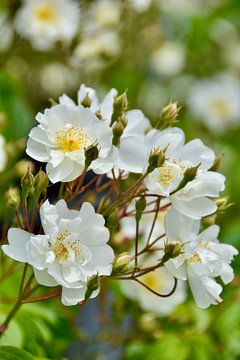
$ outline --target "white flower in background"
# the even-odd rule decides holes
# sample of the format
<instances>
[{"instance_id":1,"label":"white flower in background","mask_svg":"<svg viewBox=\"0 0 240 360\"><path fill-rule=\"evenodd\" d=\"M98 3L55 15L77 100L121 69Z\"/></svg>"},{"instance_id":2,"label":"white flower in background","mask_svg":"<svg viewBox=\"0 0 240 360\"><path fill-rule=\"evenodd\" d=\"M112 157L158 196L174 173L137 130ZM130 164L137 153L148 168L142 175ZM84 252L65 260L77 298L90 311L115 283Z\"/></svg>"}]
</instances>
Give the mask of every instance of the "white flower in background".
<instances>
[{"instance_id":1,"label":"white flower in background","mask_svg":"<svg viewBox=\"0 0 240 360\"><path fill-rule=\"evenodd\" d=\"M128 0L129 2L129 3L133 9L140 13L146 11L150 6L152 2L152 0Z\"/></svg>"},{"instance_id":2,"label":"white flower in background","mask_svg":"<svg viewBox=\"0 0 240 360\"><path fill-rule=\"evenodd\" d=\"M79 24L80 15L79 8L76 2L72 0L25 0L21 8L18 10L15 21L15 26L18 33L25 38L30 40L34 48L41 50L49 50L58 40L66 43L70 42L76 34Z\"/></svg>"},{"instance_id":3,"label":"white flower in background","mask_svg":"<svg viewBox=\"0 0 240 360\"><path fill-rule=\"evenodd\" d=\"M13 40L14 32L13 34L13 29L9 21L8 20L7 14L5 13L0 12L0 40L1 38L0 45L0 52L2 52L6 51L11 47Z\"/></svg>"},{"instance_id":4,"label":"white flower in background","mask_svg":"<svg viewBox=\"0 0 240 360\"><path fill-rule=\"evenodd\" d=\"M121 281L121 288L124 294L129 298L136 301L140 304L141 308L147 311L150 311L160 316L164 316L168 315L174 311L176 307L184 301L186 297L186 293L184 285L184 282L180 280L175 291L171 296L164 298L165 297L160 297L152 293L142 285L134 281L131 280L127 281ZM138 279L153 290L161 294L167 294L173 289L174 283L174 278L164 267L160 267L154 271L148 273L140 277ZM141 260L142 267L153 266L158 263L159 259L155 254Z\"/></svg>"},{"instance_id":5,"label":"white flower in background","mask_svg":"<svg viewBox=\"0 0 240 360\"><path fill-rule=\"evenodd\" d=\"M97 70L105 66L107 60L116 57L120 53L121 47L120 38L116 31L112 30L103 30L96 33L89 35L84 36L79 44L74 50L71 60L71 64L76 67L84 67L84 69L93 69Z\"/></svg>"},{"instance_id":6,"label":"white flower in background","mask_svg":"<svg viewBox=\"0 0 240 360\"><path fill-rule=\"evenodd\" d=\"M1 134L0 136L0 171L3 171L6 165L7 159L5 147L5 139Z\"/></svg>"},{"instance_id":7,"label":"white flower in background","mask_svg":"<svg viewBox=\"0 0 240 360\"><path fill-rule=\"evenodd\" d=\"M104 225L104 219L102 215L96 214L93 206L89 203L84 203L79 211L68 209L64 200L58 201L56 205L52 205L47 201L41 206L40 215L42 224L44 231L44 235L35 235L20 229L15 228L11 228L8 233L8 237L9 245L1 246L4 253L15 260L28 263L32 265L37 282L45 286L62 286L62 301L64 305L74 305L84 300L87 280L92 276L97 274L102 275L110 275L112 270L112 262L114 258L114 254L112 248L106 243L109 239L109 231ZM97 296L99 290L96 290L91 297Z\"/></svg>"},{"instance_id":8,"label":"white flower in background","mask_svg":"<svg viewBox=\"0 0 240 360\"><path fill-rule=\"evenodd\" d=\"M56 62L52 62L43 67L40 71L40 82L43 89L47 94L53 97L58 96L67 90L70 90L76 87L79 81L79 76L78 72L70 68L64 64Z\"/></svg>"},{"instance_id":9,"label":"white flower in background","mask_svg":"<svg viewBox=\"0 0 240 360\"><path fill-rule=\"evenodd\" d=\"M114 2L111 0L96 0L90 8L88 13L86 14L86 18L82 20L84 20L84 32L90 32L100 30L104 28L113 27L117 27L120 21L121 11L121 5L119 1L115 0Z\"/></svg>"},{"instance_id":10,"label":"white flower in background","mask_svg":"<svg viewBox=\"0 0 240 360\"><path fill-rule=\"evenodd\" d=\"M161 10L175 17L180 17L184 16L185 17L189 17L197 15L198 16L202 16L208 13L210 9L210 5L216 3L216 2L221 3L221 0L211 0L206 2L205 0L182 0L179 4L179 0L155 0L156 3L160 5Z\"/></svg>"},{"instance_id":11,"label":"white flower in background","mask_svg":"<svg viewBox=\"0 0 240 360\"><path fill-rule=\"evenodd\" d=\"M217 79L209 79L199 80L190 90L188 102L189 109L193 115L211 129L218 132L224 131L225 129L237 126L240 122L240 84L232 79L222 78Z\"/></svg>"},{"instance_id":12,"label":"white flower in background","mask_svg":"<svg viewBox=\"0 0 240 360\"><path fill-rule=\"evenodd\" d=\"M181 44L172 42L166 42L159 48L154 51L151 57L151 64L153 68L158 74L168 76L172 76L176 75L184 69L185 63L185 52L183 47Z\"/></svg>"},{"instance_id":13,"label":"white flower in background","mask_svg":"<svg viewBox=\"0 0 240 360\"><path fill-rule=\"evenodd\" d=\"M221 244L217 238L219 233L219 228L216 224L211 226L199 234L200 221L191 219L178 213L175 209L170 209L165 218L166 235L168 243L177 242L182 245L181 250L181 254L165 263L167 270L178 279L183 280L188 280L192 292L197 305L201 308L206 308L212 304L216 304L222 301L220 294L222 291L222 286L215 281L214 277L220 277L225 284L231 282L234 276L233 271L230 265L234 255L237 255L238 251L233 246L226 244Z\"/></svg>"},{"instance_id":14,"label":"white flower in background","mask_svg":"<svg viewBox=\"0 0 240 360\"><path fill-rule=\"evenodd\" d=\"M31 130L28 141L26 151L28 155L36 160L47 163L46 169L50 180L54 183L60 181L67 182L75 179L82 174L85 167L85 149L94 144L98 144L99 152L98 158L91 163L90 168L97 173L104 173L108 171L112 168L112 159L108 160L109 154L112 154L112 131L104 122L98 119L90 109L76 106L60 104L45 110L44 114L38 113L36 117L39 125Z\"/></svg>"}]
</instances>

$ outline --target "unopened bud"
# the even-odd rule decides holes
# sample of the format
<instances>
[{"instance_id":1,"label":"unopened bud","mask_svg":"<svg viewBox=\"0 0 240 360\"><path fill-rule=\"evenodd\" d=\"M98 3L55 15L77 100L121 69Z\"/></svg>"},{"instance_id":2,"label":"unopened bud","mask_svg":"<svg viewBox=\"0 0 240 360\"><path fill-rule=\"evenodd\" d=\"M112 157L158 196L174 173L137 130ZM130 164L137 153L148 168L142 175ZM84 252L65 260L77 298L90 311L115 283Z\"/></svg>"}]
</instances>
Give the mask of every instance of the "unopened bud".
<instances>
[{"instance_id":1,"label":"unopened bud","mask_svg":"<svg viewBox=\"0 0 240 360\"><path fill-rule=\"evenodd\" d=\"M16 174L18 177L22 177L28 170L29 169L32 173L34 170L34 165L32 161L28 160L20 160L15 166Z\"/></svg>"},{"instance_id":2,"label":"unopened bud","mask_svg":"<svg viewBox=\"0 0 240 360\"><path fill-rule=\"evenodd\" d=\"M107 226L111 234L113 232L118 228L119 224L119 218L116 212L111 213L107 218Z\"/></svg>"},{"instance_id":3,"label":"unopened bud","mask_svg":"<svg viewBox=\"0 0 240 360\"><path fill-rule=\"evenodd\" d=\"M88 279L87 284L87 289L85 295L85 301L89 299L95 290L96 291L100 286L100 278L98 274L94 275Z\"/></svg>"},{"instance_id":4,"label":"unopened bud","mask_svg":"<svg viewBox=\"0 0 240 360\"><path fill-rule=\"evenodd\" d=\"M181 241L172 241L171 243L167 243L165 246L164 251L164 255L161 261L163 263L167 262L169 259L174 258L180 255L182 246L183 245L179 242Z\"/></svg>"},{"instance_id":5,"label":"unopened bud","mask_svg":"<svg viewBox=\"0 0 240 360\"><path fill-rule=\"evenodd\" d=\"M120 142L121 135L123 134L124 130L124 126L122 122L120 121L114 124L112 128L113 134L112 144L116 146L118 146Z\"/></svg>"},{"instance_id":6,"label":"unopened bud","mask_svg":"<svg viewBox=\"0 0 240 360\"><path fill-rule=\"evenodd\" d=\"M40 195L46 193L46 190L49 184L49 180L47 175L44 171L40 170L39 171L35 177L34 186L35 189L34 194L33 194L36 201L39 199Z\"/></svg>"},{"instance_id":7,"label":"unopened bud","mask_svg":"<svg viewBox=\"0 0 240 360\"><path fill-rule=\"evenodd\" d=\"M8 206L15 210L16 209L18 208L20 201L20 197L19 190L16 188L9 188L7 192L6 192L4 197L5 197L6 202Z\"/></svg>"},{"instance_id":8,"label":"unopened bud","mask_svg":"<svg viewBox=\"0 0 240 360\"><path fill-rule=\"evenodd\" d=\"M99 149L97 144L95 143L85 149L85 167L86 169L90 166L92 162L98 158L99 153Z\"/></svg>"},{"instance_id":9,"label":"unopened bud","mask_svg":"<svg viewBox=\"0 0 240 360\"><path fill-rule=\"evenodd\" d=\"M88 94L88 92L85 97L81 102L81 105L87 108L89 108L91 105L91 100Z\"/></svg>"},{"instance_id":10,"label":"unopened bud","mask_svg":"<svg viewBox=\"0 0 240 360\"><path fill-rule=\"evenodd\" d=\"M114 99L113 109L113 113L112 118L111 125L120 117L127 111L128 105L128 101L126 91L124 93L118 96Z\"/></svg>"},{"instance_id":11,"label":"unopened bud","mask_svg":"<svg viewBox=\"0 0 240 360\"><path fill-rule=\"evenodd\" d=\"M135 216L136 222L139 222L141 220L142 214L146 207L146 201L145 197L142 197L136 201L135 206L136 212Z\"/></svg>"},{"instance_id":12,"label":"unopened bud","mask_svg":"<svg viewBox=\"0 0 240 360\"><path fill-rule=\"evenodd\" d=\"M210 171L219 171L221 164L221 162L223 155L218 155L217 157L216 155L214 162L212 166L209 170Z\"/></svg>"},{"instance_id":13,"label":"unopened bud","mask_svg":"<svg viewBox=\"0 0 240 360\"><path fill-rule=\"evenodd\" d=\"M32 192L33 188L34 182L34 177L29 168L28 170L25 174L21 179L22 195L23 202L24 200L25 202L27 198L31 190Z\"/></svg>"},{"instance_id":14,"label":"unopened bud","mask_svg":"<svg viewBox=\"0 0 240 360\"><path fill-rule=\"evenodd\" d=\"M133 260L133 256L131 256L126 253L123 253L119 255L115 257L115 258L112 265L112 275L116 275L117 274L122 273L126 270L127 270L129 263Z\"/></svg>"},{"instance_id":15,"label":"unopened bud","mask_svg":"<svg viewBox=\"0 0 240 360\"><path fill-rule=\"evenodd\" d=\"M162 129L166 129L164 128L170 127L175 123L177 118L179 114L180 106L179 108L177 102L170 102L168 105L163 108L161 112L160 127Z\"/></svg>"},{"instance_id":16,"label":"unopened bud","mask_svg":"<svg viewBox=\"0 0 240 360\"><path fill-rule=\"evenodd\" d=\"M195 179L197 175L198 169L200 165L199 163L197 166L191 167L186 169L184 173L183 178L177 188L174 192L175 192L183 188L187 185L187 183Z\"/></svg>"},{"instance_id":17,"label":"unopened bud","mask_svg":"<svg viewBox=\"0 0 240 360\"><path fill-rule=\"evenodd\" d=\"M162 166L165 160L165 155L166 149L162 150L158 148L152 151L149 158L149 164L147 170L148 175L150 173L157 168Z\"/></svg>"}]
</instances>

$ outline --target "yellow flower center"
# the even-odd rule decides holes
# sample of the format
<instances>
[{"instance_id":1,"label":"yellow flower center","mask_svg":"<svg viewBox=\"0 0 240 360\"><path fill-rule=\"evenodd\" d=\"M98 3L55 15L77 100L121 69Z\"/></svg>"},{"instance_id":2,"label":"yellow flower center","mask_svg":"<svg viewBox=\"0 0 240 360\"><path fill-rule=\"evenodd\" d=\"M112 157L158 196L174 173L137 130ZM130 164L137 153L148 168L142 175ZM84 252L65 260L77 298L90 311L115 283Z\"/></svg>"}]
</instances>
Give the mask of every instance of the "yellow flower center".
<instances>
[{"instance_id":1,"label":"yellow flower center","mask_svg":"<svg viewBox=\"0 0 240 360\"><path fill-rule=\"evenodd\" d=\"M63 242L68 235L69 237L70 233L68 231L62 232L64 233L59 234L53 247L53 250L55 254L57 260L59 261L63 261L67 260L68 256L68 251L66 247Z\"/></svg>"},{"instance_id":2,"label":"yellow flower center","mask_svg":"<svg viewBox=\"0 0 240 360\"><path fill-rule=\"evenodd\" d=\"M199 255L197 255L199 254L195 252L193 256L189 259L188 258L189 263L201 263L201 260Z\"/></svg>"},{"instance_id":3,"label":"yellow flower center","mask_svg":"<svg viewBox=\"0 0 240 360\"><path fill-rule=\"evenodd\" d=\"M66 261L68 258L68 248L72 250L74 252L75 256L80 256L81 261L85 261L85 256L83 250L78 246L79 242L79 240L78 239L71 243L65 244L64 245L64 241L70 234L67 230L59 234L53 247L53 251L55 254L57 260L60 261Z\"/></svg>"},{"instance_id":4,"label":"yellow flower center","mask_svg":"<svg viewBox=\"0 0 240 360\"><path fill-rule=\"evenodd\" d=\"M42 4L37 7L35 11L35 15L38 21L43 22L53 23L56 22L57 17L56 15L56 11L53 5L51 4L45 3L47 4Z\"/></svg>"},{"instance_id":5,"label":"yellow flower center","mask_svg":"<svg viewBox=\"0 0 240 360\"><path fill-rule=\"evenodd\" d=\"M230 111L228 103L223 100L216 100L212 102L212 108L215 113L220 116L224 118L228 118L229 116Z\"/></svg>"},{"instance_id":6,"label":"yellow flower center","mask_svg":"<svg viewBox=\"0 0 240 360\"><path fill-rule=\"evenodd\" d=\"M176 170L172 167L167 165L162 167L159 170L158 178L160 182L166 185L167 185L173 181L176 175Z\"/></svg>"},{"instance_id":7,"label":"yellow flower center","mask_svg":"<svg viewBox=\"0 0 240 360\"><path fill-rule=\"evenodd\" d=\"M76 127L70 127L72 128L58 130L56 136L56 141L59 148L65 153L77 151L85 149L89 144L90 146L90 139L87 133L82 129L80 129Z\"/></svg>"}]
</instances>

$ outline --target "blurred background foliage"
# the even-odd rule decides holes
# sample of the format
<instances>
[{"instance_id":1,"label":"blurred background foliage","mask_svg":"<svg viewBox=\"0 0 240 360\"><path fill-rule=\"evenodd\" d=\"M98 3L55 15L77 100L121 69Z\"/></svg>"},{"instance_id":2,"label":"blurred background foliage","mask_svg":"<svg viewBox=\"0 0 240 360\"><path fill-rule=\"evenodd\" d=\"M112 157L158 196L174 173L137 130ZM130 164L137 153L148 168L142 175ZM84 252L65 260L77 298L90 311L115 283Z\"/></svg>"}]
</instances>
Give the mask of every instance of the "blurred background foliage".
<instances>
[{"instance_id":1,"label":"blurred background foliage","mask_svg":"<svg viewBox=\"0 0 240 360\"><path fill-rule=\"evenodd\" d=\"M121 92L127 89L131 108L141 108L153 123L158 121L161 108L171 100L177 100L182 107L178 124L186 133L187 140L197 136L215 150L217 154L222 155L221 170L227 177L227 194L232 205L216 219L221 226L221 240L240 248L240 170L240 5L238 0L119 0L78 1L81 12L78 34L69 45L57 43L51 50L39 51L14 30L14 20L21 3L17 0L0 0L0 130L6 141L7 165L0 175L0 212L1 222L9 219L10 211L6 208L5 193L9 187L17 185L26 168L38 166L31 163L24 152L26 137L30 128L34 125L34 114L50 106L52 99L56 101L64 92L75 99L80 83L84 83L97 89L102 95L113 86ZM0 344L20 347L39 359L113 359L134 360L138 359L181 360L236 360L240 358L240 292L239 259L235 261L236 277L232 284L226 287L223 294L224 304L205 310L197 309L191 298L166 318L158 318L152 313L145 313L140 307L123 296L117 283L112 286L107 282L102 291L102 296L91 302L83 309L65 308L56 300L38 304L25 305L16 317ZM4 281L4 272L9 264L4 263L2 267L0 294L0 321L10 308L1 299L15 296L12 292L19 280L19 272L15 272L10 281ZM109 34L100 40L99 33ZM2 227L2 235L6 234L6 228ZM206 222L211 223L212 219L208 218Z\"/></svg>"}]
</instances>

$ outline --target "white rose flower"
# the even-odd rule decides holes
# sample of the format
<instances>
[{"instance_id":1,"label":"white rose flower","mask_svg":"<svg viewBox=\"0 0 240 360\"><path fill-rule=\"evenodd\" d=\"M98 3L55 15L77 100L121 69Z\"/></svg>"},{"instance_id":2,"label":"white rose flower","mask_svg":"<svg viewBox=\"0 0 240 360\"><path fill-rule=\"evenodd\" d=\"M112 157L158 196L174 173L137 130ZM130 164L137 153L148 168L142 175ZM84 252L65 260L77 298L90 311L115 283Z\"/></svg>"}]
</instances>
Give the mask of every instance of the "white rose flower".
<instances>
[{"instance_id":1,"label":"white rose flower","mask_svg":"<svg viewBox=\"0 0 240 360\"><path fill-rule=\"evenodd\" d=\"M171 296L167 297L160 297L152 293L142 285L134 281L130 280L129 281L123 280L125 281L121 281L121 288L124 294L129 298L138 302L143 310L147 311L151 311L159 316L164 316L168 315L174 311L177 306L183 302L186 298L186 292L183 280L178 281L177 288ZM174 278L164 267L160 267L154 271L148 273L140 277L139 276L139 280L153 290L161 294L166 294L170 293L173 288L174 284ZM141 264L143 267L154 266L160 260L156 255L152 255L146 259L141 259Z\"/></svg>"},{"instance_id":2,"label":"white rose flower","mask_svg":"<svg viewBox=\"0 0 240 360\"><path fill-rule=\"evenodd\" d=\"M41 206L40 213L41 220L44 231L44 235L35 235L16 228L11 228L8 233L8 237L9 245L3 245L2 249L4 253L15 260L28 263L32 265L37 282L45 286L62 286L62 302L66 305L74 305L84 300L87 280L92 276L97 274L106 276L111 274L114 255L112 248L107 243L109 236L109 231L104 225L104 219L102 215L96 214L92 205L88 203L84 203L79 211L68 209L64 200L60 200L54 205L50 205L48 200ZM91 297L95 297L100 290L96 290Z\"/></svg>"},{"instance_id":3,"label":"white rose flower","mask_svg":"<svg viewBox=\"0 0 240 360\"><path fill-rule=\"evenodd\" d=\"M80 15L79 8L75 1L69 0L25 0L24 3L17 13L15 21L15 26L18 33L25 38L29 39L31 42L33 47L39 50L48 50L58 41L67 42L71 41L76 34L78 28Z\"/></svg>"},{"instance_id":4,"label":"white rose flower","mask_svg":"<svg viewBox=\"0 0 240 360\"><path fill-rule=\"evenodd\" d=\"M47 162L46 170L50 179L53 183L60 181L67 182L75 179L82 174L85 166L85 149L90 146L97 143L99 149L99 155L97 159L91 163L90 168L97 173L103 173L109 171L112 167L112 162L106 160L112 151L112 131L104 122L98 119L90 109L77 106L59 104L50 109L46 109L44 114L38 113L36 117L39 125L31 130L26 151L29 156L41 162Z\"/></svg>"},{"instance_id":5,"label":"white rose flower","mask_svg":"<svg viewBox=\"0 0 240 360\"><path fill-rule=\"evenodd\" d=\"M220 191L224 190L224 185L225 177L219 173L206 171L213 165L215 157L214 152L206 146L198 139L196 139L184 144L184 134L180 129L172 128L160 132L154 129L147 135L149 144L154 145L154 148L158 148L163 149L167 147L166 156L167 159L162 166L154 170L145 180L145 185L149 191L168 198L174 207L180 212L190 217L197 218L213 213L217 208L216 204L207 197L218 197ZM186 169L199 165L197 176L193 181L188 182L184 188L176 191L178 186L183 178Z\"/></svg>"},{"instance_id":6,"label":"white rose flower","mask_svg":"<svg viewBox=\"0 0 240 360\"><path fill-rule=\"evenodd\" d=\"M180 214L174 208L170 209L165 218L166 237L169 243L178 241L182 246L180 255L166 262L165 265L168 271L175 277L182 280L188 280L194 298L197 304L201 308L207 308L212 304L216 304L222 301L220 294L223 288L216 282L214 278L220 276L225 285L234 279L233 271L230 265L234 255L237 255L238 251L233 246L226 244L221 244L217 238L219 232L219 228L216 224L211 226L199 234L200 221L191 219L185 216Z\"/></svg>"},{"instance_id":7,"label":"white rose flower","mask_svg":"<svg viewBox=\"0 0 240 360\"><path fill-rule=\"evenodd\" d=\"M240 86L238 82L232 79L220 78L218 79L206 79L198 81L190 90L190 95L188 101L189 109L194 116L201 121L208 127L214 131L221 132L229 128L235 127L239 125L240 113Z\"/></svg>"},{"instance_id":8,"label":"white rose flower","mask_svg":"<svg viewBox=\"0 0 240 360\"><path fill-rule=\"evenodd\" d=\"M0 171L3 171L6 165L7 159L5 147L5 139L1 134L0 136Z\"/></svg>"}]
</instances>

